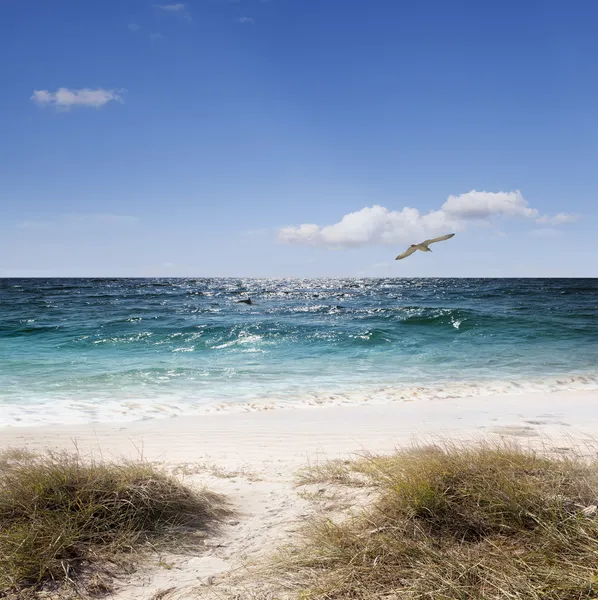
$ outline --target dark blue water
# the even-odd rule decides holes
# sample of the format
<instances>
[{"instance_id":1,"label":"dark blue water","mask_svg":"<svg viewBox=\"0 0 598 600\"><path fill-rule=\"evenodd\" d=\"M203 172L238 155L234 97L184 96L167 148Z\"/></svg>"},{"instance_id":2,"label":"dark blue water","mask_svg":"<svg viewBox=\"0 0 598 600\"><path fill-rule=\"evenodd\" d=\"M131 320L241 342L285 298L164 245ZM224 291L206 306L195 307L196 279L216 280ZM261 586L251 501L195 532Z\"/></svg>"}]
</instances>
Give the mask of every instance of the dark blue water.
<instances>
[{"instance_id":1,"label":"dark blue water","mask_svg":"<svg viewBox=\"0 0 598 600\"><path fill-rule=\"evenodd\" d=\"M598 385L598 279L334 279L298 280L234 279L0 279L0 425L132 419L195 413L209 410L326 403L383 402L410 399L569 389L595 389ZM252 306L237 302L251 296Z\"/></svg>"}]
</instances>

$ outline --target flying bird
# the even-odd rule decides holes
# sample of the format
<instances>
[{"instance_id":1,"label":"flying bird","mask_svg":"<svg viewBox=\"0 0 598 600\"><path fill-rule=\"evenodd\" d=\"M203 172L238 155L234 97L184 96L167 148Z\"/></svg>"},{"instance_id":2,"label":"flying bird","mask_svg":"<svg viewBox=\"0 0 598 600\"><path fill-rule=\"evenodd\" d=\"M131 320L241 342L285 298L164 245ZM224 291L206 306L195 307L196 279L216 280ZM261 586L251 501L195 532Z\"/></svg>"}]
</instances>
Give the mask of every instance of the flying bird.
<instances>
[{"instance_id":1,"label":"flying bird","mask_svg":"<svg viewBox=\"0 0 598 600\"><path fill-rule=\"evenodd\" d=\"M431 252L431 249L429 247L430 244L450 239L456 234L452 233L435 238L426 240L419 244L412 244L406 251L401 254L397 256L395 260L400 260L405 258L409 256L418 250L425 252Z\"/></svg>"}]
</instances>

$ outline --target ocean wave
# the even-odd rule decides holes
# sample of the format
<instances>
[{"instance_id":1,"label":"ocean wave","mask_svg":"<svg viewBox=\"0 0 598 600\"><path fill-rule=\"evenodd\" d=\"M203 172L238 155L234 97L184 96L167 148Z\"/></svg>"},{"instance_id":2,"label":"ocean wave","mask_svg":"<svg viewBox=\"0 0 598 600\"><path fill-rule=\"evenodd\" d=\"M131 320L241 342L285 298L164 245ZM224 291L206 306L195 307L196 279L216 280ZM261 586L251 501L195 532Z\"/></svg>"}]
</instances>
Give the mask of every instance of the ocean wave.
<instances>
[{"instance_id":1,"label":"ocean wave","mask_svg":"<svg viewBox=\"0 0 598 600\"><path fill-rule=\"evenodd\" d=\"M171 393L166 395L144 396L142 391L128 393L127 397L97 396L85 399L63 395L59 398L27 400L19 404L0 404L0 427L37 426L56 424L108 423L220 413L256 412L266 410L297 409L322 406L368 405L424 401L438 401L474 397L485 398L512 395L545 394L572 391L579 392L598 391L598 373L571 375L547 379L467 381L414 386L404 385L367 386L351 392L341 388L299 393L261 394L255 393L253 397L235 401L231 391L231 397Z\"/></svg>"},{"instance_id":2,"label":"ocean wave","mask_svg":"<svg viewBox=\"0 0 598 600\"><path fill-rule=\"evenodd\" d=\"M15 326L6 325L0 326L0 337L11 338L28 337L46 334L51 334L53 335L65 328L60 325L31 325L36 320L29 320L29 324L25 326L21 325L15 327Z\"/></svg>"},{"instance_id":3,"label":"ocean wave","mask_svg":"<svg viewBox=\"0 0 598 600\"><path fill-rule=\"evenodd\" d=\"M502 393L532 380L549 381L559 373L593 372L598 362L598 280L345 279L107 279L89 280L0 280L0 410L19 411L20 405L52 415L51 407L69 407L83 419L110 418L106 407L114 407L117 415L143 419L146 415L181 414L229 404L236 410L251 403L271 403L276 406L321 404L335 398L342 403L437 397L448 394ZM251 296L251 307L236 301ZM569 384L549 384L565 390ZM490 386L488 376L498 381Z\"/></svg>"},{"instance_id":4,"label":"ocean wave","mask_svg":"<svg viewBox=\"0 0 598 600\"><path fill-rule=\"evenodd\" d=\"M375 346L391 344L395 340L395 336L392 331L380 328L375 328L373 329L368 329L361 333L357 334L348 334L349 342L355 345Z\"/></svg>"}]
</instances>

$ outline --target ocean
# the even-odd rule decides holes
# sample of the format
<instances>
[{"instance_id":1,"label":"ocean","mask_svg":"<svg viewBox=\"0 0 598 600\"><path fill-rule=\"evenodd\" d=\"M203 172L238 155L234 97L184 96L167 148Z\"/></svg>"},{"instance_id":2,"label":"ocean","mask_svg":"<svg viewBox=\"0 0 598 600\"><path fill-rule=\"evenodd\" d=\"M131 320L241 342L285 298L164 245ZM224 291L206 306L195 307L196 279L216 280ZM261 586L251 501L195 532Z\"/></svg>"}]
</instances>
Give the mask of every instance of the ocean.
<instances>
[{"instance_id":1,"label":"ocean","mask_svg":"<svg viewBox=\"0 0 598 600\"><path fill-rule=\"evenodd\" d=\"M598 388L598 279L186 279L0 279L0 426L126 421L226 411L255 410L335 404L378 403L479 396L509 393L547 393L560 390L594 390ZM238 303L249 296L254 304Z\"/></svg>"}]
</instances>

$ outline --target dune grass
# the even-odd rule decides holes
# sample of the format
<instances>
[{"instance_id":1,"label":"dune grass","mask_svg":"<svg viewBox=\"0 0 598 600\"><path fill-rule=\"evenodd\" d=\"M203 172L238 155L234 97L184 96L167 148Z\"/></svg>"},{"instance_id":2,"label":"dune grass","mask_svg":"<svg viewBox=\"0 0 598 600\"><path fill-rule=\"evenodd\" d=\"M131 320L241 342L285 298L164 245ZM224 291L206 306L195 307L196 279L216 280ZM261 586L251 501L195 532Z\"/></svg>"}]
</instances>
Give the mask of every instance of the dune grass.
<instances>
[{"instance_id":1,"label":"dune grass","mask_svg":"<svg viewBox=\"0 0 598 600\"><path fill-rule=\"evenodd\" d=\"M93 573L101 572L103 567L119 561L121 565L134 564L140 553L151 548L168 548L181 543L181 533L193 531L209 532L228 511L223 498L210 492L193 490L146 462L107 463L102 461L86 460L75 454L48 454L37 456L20 450L0 453L0 597L46 586L77 582Z\"/></svg>"},{"instance_id":2,"label":"dune grass","mask_svg":"<svg viewBox=\"0 0 598 600\"><path fill-rule=\"evenodd\" d=\"M378 490L377 499L363 510L344 520L318 519L307 528L302 543L285 551L281 559L287 578L302 599L338 599L383 600L416 599L441 600L456 599L503 600L512 599L575 600L598 597L598 464L585 459L528 450L506 444L465 446L447 444L409 449L390 456L375 456L314 467L300 476L300 483L331 482L350 485L361 484L365 478Z\"/></svg>"}]
</instances>

